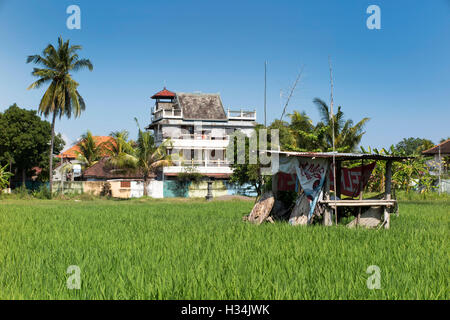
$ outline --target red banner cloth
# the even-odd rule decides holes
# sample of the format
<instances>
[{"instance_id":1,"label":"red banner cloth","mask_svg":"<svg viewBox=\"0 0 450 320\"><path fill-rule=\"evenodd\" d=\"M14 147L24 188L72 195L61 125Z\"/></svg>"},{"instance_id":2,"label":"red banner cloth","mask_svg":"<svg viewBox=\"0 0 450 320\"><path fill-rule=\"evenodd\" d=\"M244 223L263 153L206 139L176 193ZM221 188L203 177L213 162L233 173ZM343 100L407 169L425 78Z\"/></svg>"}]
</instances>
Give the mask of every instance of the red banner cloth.
<instances>
[{"instance_id":1,"label":"red banner cloth","mask_svg":"<svg viewBox=\"0 0 450 320\"><path fill-rule=\"evenodd\" d=\"M341 168L341 193L346 196L355 197L359 195L361 176L361 172L363 175L363 184L362 189L364 189L368 181L375 166L375 162L367 165L351 168ZM282 191L295 191L296 181L296 174L289 174L281 172L277 172L277 190ZM330 189L334 191L334 186L333 169L330 172Z\"/></svg>"},{"instance_id":2,"label":"red banner cloth","mask_svg":"<svg viewBox=\"0 0 450 320\"><path fill-rule=\"evenodd\" d=\"M351 168L341 168L341 194L352 197L358 196L360 192L361 175L362 173L362 191L365 187L375 166L375 162L372 163L367 165ZM334 191L334 183L333 170L330 170L330 189Z\"/></svg>"}]
</instances>

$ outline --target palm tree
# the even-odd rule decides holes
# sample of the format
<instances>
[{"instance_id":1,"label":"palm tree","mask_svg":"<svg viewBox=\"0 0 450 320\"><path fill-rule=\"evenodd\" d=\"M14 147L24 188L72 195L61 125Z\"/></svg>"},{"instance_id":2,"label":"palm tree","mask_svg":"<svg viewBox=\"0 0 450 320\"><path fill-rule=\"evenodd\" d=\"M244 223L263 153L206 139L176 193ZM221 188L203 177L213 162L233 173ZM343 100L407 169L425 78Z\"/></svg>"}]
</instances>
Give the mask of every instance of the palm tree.
<instances>
[{"instance_id":1,"label":"palm tree","mask_svg":"<svg viewBox=\"0 0 450 320\"><path fill-rule=\"evenodd\" d=\"M78 144L80 151L75 151L78 155L78 160L82 161L86 166L86 167L90 167L96 163L101 159L104 154L106 149L104 143L97 143L94 138L91 132L89 129L86 133L81 136L81 140Z\"/></svg>"},{"instance_id":2,"label":"palm tree","mask_svg":"<svg viewBox=\"0 0 450 320\"><path fill-rule=\"evenodd\" d=\"M147 182L150 175L156 173L157 169L171 164L171 158L167 152L167 148L171 143L170 139L166 139L161 145L156 145L154 137L149 131L142 131L136 118L135 119L139 129L136 144L134 159L134 168L141 173L144 181L144 191L143 196L147 195Z\"/></svg>"},{"instance_id":3,"label":"palm tree","mask_svg":"<svg viewBox=\"0 0 450 320\"><path fill-rule=\"evenodd\" d=\"M69 119L72 114L76 117L80 116L81 112L85 109L85 103L82 97L77 90L79 84L72 78L70 72L87 68L92 72L93 66L89 59L80 59L76 51L83 49L80 45L74 45L70 46L69 41L64 42L61 36L59 37L57 50L51 43L43 50L42 55L32 55L27 57L27 63L33 63L42 67L33 69L32 75L39 78L39 79L30 85L27 89L37 89L45 84L50 83L41 100L38 109L40 114L44 114L47 117L52 114L50 153L49 167L50 175L50 194L52 193L53 177L53 151L55 132L55 120L58 115L60 119L64 114Z\"/></svg>"},{"instance_id":4,"label":"palm tree","mask_svg":"<svg viewBox=\"0 0 450 320\"><path fill-rule=\"evenodd\" d=\"M350 152L355 150L360 142L362 137L366 133L363 131L365 124L371 119L367 118L364 118L354 125L352 119L344 120L344 114L339 106L337 111L333 116L333 118L330 117L330 113L328 105L322 100L316 97L313 101L317 107L321 115L322 121L317 124L316 129L319 130L324 130L325 133L323 141L323 148L327 151L332 150L333 143L332 142L333 128L334 126L335 144L336 150L342 152Z\"/></svg>"},{"instance_id":5,"label":"palm tree","mask_svg":"<svg viewBox=\"0 0 450 320\"><path fill-rule=\"evenodd\" d=\"M108 164L115 168L122 168L133 167L135 160L134 154L133 141L128 141L129 132L125 130L117 131L111 132L110 136L114 139L105 143L105 151L108 156Z\"/></svg>"}]
</instances>

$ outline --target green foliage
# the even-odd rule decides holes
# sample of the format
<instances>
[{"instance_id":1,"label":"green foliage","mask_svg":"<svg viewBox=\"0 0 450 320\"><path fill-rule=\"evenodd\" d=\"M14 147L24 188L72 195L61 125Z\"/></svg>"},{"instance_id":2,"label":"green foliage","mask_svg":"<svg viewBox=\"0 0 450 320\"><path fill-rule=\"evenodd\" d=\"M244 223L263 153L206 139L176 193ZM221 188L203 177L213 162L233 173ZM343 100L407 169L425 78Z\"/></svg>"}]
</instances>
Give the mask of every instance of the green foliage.
<instances>
[{"instance_id":1,"label":"green foliage","mask_svg":"<svg viewBox=\"0 0 450 320\"><path fill-rule=\"evenodd\" d=\"M345 227L293 227L286 223L265 224L258 226L242 222L242 216L250 211L253 205L252 201L228 201L138 199L123 201L104 200L82 201L2 201L0 212L0 244L2 259L0 299L160 299L164 300L191 299L197 300L212 299L291 299L295 300L314 299L387 299L391 300L434 299L449 300L448 279L448 227L450 221L448 200L403 202L399 204L400 216L391 216L391 228L387 230L350 229ZM68 276L66 272L69 265L78 265L81 270L81 290L68 290L66 284ZM376 264L381 270L381 290L367 289L367 267Z\"/></svg>"},{"instance_id":2,"label":"green foliage","mask_svg":"<svg viewBox=\"0 0 450 320\"><path fill-rule=\"evenodd\" d=\"M115 131L110 134L114 141L108 141L105 145L105 150L109 157L108 161L109 165L113 167L120 168L133 167L135 160L133 156L135 152L134 148L135 144L134 141L129 141L128 137L129 135L126 130L120 131Z\"/></svg>"},{"instance_id":3,"label":"green foliage","mask_svg":"<svg viewBox=\"0 0 450 320\"><path fill-rule=\"evenodd\" d=\"M197 171L195 167L185 166L183 169L183 171L177 174L177 179L181 184L185 184L190 182L198 184L199 183L204 179L203 175Z\"/></svg>"},{"instance_id":4,"label":"green foliage","mask_svg":"<svg viewBox=\"0 0 450 320\"><path fill-rule=\"evenodd\" d=\"M431 175L427 166L425 157L421 156L417 156L413 158L393 162L392 167L392 185L394 189L404 190L408 193L413 186L417 190L423 193L435 190L434 185L436 178ZM367 188L368 192L383 192L385 188L385 161L376 161L376 165L369 180ZM405 151L397 151L393 145L388 149L382 148L381 150L361 147L361 151L364 153L371 153L385 155L392 155L405 156Z\"/></svg>"},{"instance_id":5,"label":"green foliage","mask_svg":"<svg viewBox=\"0 0 450 320\"><path fill-rule=\"evenodd\" d=\"M171 164L171 157L167 152L168 147L172 145L170 139L165 140L162 144L158 145L156 143L154 137L150 131L142 131L136 118L135 119L138 129L138 138L136 142L127 142L128 135L124 132L112 134L117 144L114 149L111 150L111 155L108 161L109 165L124 169L125 170L138 172L142 175L144 182L144 196L147 196L147 187L146 187L149 176L156 173L158 169Z\"/></svg>"},{"instance_id":6,"label":"green foliage","mask_svg":"<svg viewBox=\"0 0 450 320\"><path fill-rule=\"evenodd\" d=\"M73 79L70 73L72 71L76 71L87 68L92 72L93 66L89 59L80 59L77 52L83 48L79 45L70 45L70 40L65 41L59 36L57 49L51 43L43 50L42 55L32 55L27 57L27 63L33 63L39 66L34 68L32 74L39 79L30 85L27 89L37 89L44 85L49 83L49 86L45 92L39 105L39 111L46 116L53 115L58 115L60 119L63 115L69 118L73 115L76 117L80 116L82 111L85 110L85 103L77 89L79 84Z\"/></svg>"},{"instance_id":7,"label":"green foliage","mask_svg":"<svg viewBox=\"0 0 450 320\"><path fill-rule=\"evenodd\" d=\"M14 175L11 173L6 171L8 166L9 165L6 165L3 167L0 166L0 193L6 188L9 186L9 179Z\"/></svg>"},{"instance_id":8,"label":"green foliage","mask_svg":"<svg viewBox=\"0 0 450 320\"><path fill-rule=\"evenodd\" d=\"M34 198L39 199L51 199L52 196L49 189L47 185L41 185L38 190L35 190L31 192L31 194Z\"/></svg>"},{"instance_id":9,"label":"green foliage","mask_svg":"<svg viewBox=\"0 0 450 320\"><path fill-rule=\"evenodd\" d=\"M87 168L90 167L99 161L104 153L105 147L103 143L97 143L94 138L91 132L89 129L86 133L81 136L81 140L78 144L80 151L77 151L78 156L77 158L84 163Z\"/></svg>"},{"instance_id":10,"label":"green foliage","mask_svg":"<svg viewBox=\"0 0 450 320\"><path fill-rule=\"evenodd\" d=\"M314 125L312 121L305 112L301 112L295 111L291 114L289 114L290 122L275 120L269 127L269 129L279 129L280 146L282 150L290 151L313 152L321 152L332 151L332 146L333 123L330 117L330 111L328 105L322 100L315 98L313 102L316 105L321 116L321 121ZM351 119L344 120L344 114L340 105L334 117L335 147L338 152L350 152L355 151L364 133L363 129L369 118L364 118L355 125Z\"/></svg>"},{"instance_id":11,"label":"green foliage","mask_svg":"<svg viewBox=\"0 0 450 320\"><path fill-rule=\"evenodd\" d=\"M226 151L228 155L232 154L234 158L234 161L232 165L233 171L229 181L241 186L248 184L252 185L255 189L258 195L261 195L264 189L263 187L269 178L262 175L261 170L262 167L259 153L255 154L256 159L255 163L250 164L250 159L249 155L250 151L250 139L252 138L257 140L257 150L259 150L259 136L260 130L265 128L261 125L257 125L251 137L247 137L243 132L236 131L233 136L230 136L230 139L234 139L234 143L229 145ZM239 141L243 141L245 141L245 148L238 149ZM269 134L268 138L269 142L267 148L271 148L270 142L271 138ZM240 159L244 159L244 163L240 163Z\"/></svg>"},{"instance_id":12,"label":"green foliage","mask_svg":"<svg viewBox=\"0 0 450 320\"><path fill-rule=\"evenodd\" d=\"M333 115L333 119L329 116L331 115L330 109L324 101L316 97L313 102L317 107L321 115L322 121L316 125L316 130L320 129L324 130L324 143L322 147L323 151L332 151L333 143L332 144L333 129L334 127L335 143L335 149L339 152L350 152L355 151L362 138L365 133L364 129L365 125L369 120L369 118L364 118L355 124L354 124L352 119L345 120L341 106L338 106L338 111Z\"/></svg>"},{"instance_id":13,"label":"green foliage","mask_svg":"<svg viewBox=\"0 0 450 320\"><path fill-rule=\"evenodd\" d=\"M57 49L51 43L43 50L42 55L32 55L27 57L27 63L33 63L37 65L33 70L32 75L40 79L30 85L27 89L38 89L44 85L49 84L40 102L38 110L47 117L52 114L51 131L51 142L50 150L53 150L55 133L54 130L56 116L69 118L73 115L76 117L80 116L82 111L86 109L84 100L77 89L79 85L72 77L70 72L87 68L92 72L93 66L90 60L80 58L77 52L83 48L79 45L71 45L69 40L65 41L59 36ZM49 158L50 192L52 192L53 158L50 151Z\"/></svg>"},{"instance_id":14,"label":"green foliage","mask_svg":"<svg viewBox=\"0 0 450 320\"><path fill-rule=\"evenodd\" d=\"M20 175L24 172L29 173L34 166L42 167L43 163L48 160L49 145L51 137L51 129L50 125L47 121L43 121L40 117L36 115L36 111L23 109L14 104L0 114L0 165L11 164L13 172ZM55 141L53 152L58 154L64 146L64 142L60 136Z\"/></svg>"},{"instance_id":15,"label":"green foliage","mask_svg":"<svg viewBox=\"0 0 450 320\"><path fill-rule=\"evenodd\" d=\"M430 140L426 139L416 138L411 137L409 138L405 138L401 141L395 145L395 151L398 153L408 155L421 155L421 152L431 148L434 147L434 143Z\"/></svg>"}]
</instances>

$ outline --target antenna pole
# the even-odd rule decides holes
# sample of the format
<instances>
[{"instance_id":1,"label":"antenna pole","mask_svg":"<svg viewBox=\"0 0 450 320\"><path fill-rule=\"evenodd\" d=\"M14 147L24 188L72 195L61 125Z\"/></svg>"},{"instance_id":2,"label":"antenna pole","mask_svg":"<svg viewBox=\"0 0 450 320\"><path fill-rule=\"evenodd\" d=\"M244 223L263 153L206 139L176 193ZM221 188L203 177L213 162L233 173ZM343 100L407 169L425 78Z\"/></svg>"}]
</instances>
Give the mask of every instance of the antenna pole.
<instances>
[{"instance_id":1,"label":"antenna pole","mask_svg":"<svg viewBox=\"0 0 450 320\"><path fill-rule=\"evenodd\" d=\"M337 190L338 188L336 180L336 172L335 139L335 125L334 121L333 102L334 104L333 97L333 82L332 71L331 58L329 55L328 59L329 61L330 79L330 116L332 127L332 140L333 156L332 160L333 164L334 194L334 201L335 219L335 223L337 227L337 204L336 206L337 198Z\"/></svg>"},{"instance_id":2,"label":"antenna pole","mask_svg":"<svg viewBox=\"0 0 450 320\"><path fill-rule=\"evenodd\" d=\"M264 72L264 126L267 127L266 116L266 99L267 81L267 61L265 61L264 67L265 65Z\"/></svg>"},{"instance_id":3,"label":"antenna pole","mask_svg":"<svg viewBox=\"0 0 450 320\"><path fill-rule=\"evenodd\" d=\"M303 71L304 67L303 65L297 77L291 90L285 105L281 116L280 119L281 120L283 119L285 112L290 100L297 85L298 81L299 81Z\"/></svg>"}]
</instances>

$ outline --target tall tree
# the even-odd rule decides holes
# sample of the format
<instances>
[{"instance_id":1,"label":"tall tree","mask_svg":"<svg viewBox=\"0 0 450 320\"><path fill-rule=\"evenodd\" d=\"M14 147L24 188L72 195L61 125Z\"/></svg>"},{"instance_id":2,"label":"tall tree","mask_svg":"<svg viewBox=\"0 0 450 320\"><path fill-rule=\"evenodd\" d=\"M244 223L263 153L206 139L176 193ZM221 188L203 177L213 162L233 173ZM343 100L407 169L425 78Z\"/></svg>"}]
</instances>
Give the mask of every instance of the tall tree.
<instances>
[{"instance_id":1,"label":"tall tree","mask_svg":"<svg viewBox=\"0 0 450 320\"><path fill-rule=\"evenodd\" d=\"M43 120L38 116L36 111L23 109L14 104L2 113L0 113L0 164L7 165L9 170L16 174L16 176L22 178L22 183L25 183L26 177L34 166L42 167L42 160L47 159L47 153L51 138L51 127L49 122ZM56 143L53 147L54 152L59 153L65 145L62 139L57 138Z\"/></svg>"},{"instance_id":2,"label":"tall tree","mask_svg":"<svg viewBox=\"0 0 450 320\"><path fill-rule=\"evenodd\" d=\"M78 56L77 52L83 48L79 45L70 45L69 40L65 41L59 36L57 49L51 43L44 49L41 55L32 55L27 58L27 63L33 63L39 66L33 69L32 75L39 78L39 79L30 85L27 89L37 89L46 84L50 83L41 100L39 106L39 112L47 117L52 115L51 130L51 137L49 161L49 168L50 194L52 194L53 178L53 149L55 130L54 131L56 116L69 118L73 115L77 118L85 108L85 103L77 89L79 85L72 77L70 72L87 68L92 72L93 66L89 59L83 59Z\"/></svg>"},{"instance_id":3,"label":"tall tree","mask_svg":"<svg viewBox=\"0 0 450 320\"><path fill-rule=\"evenodd\" d=\"M323 145L324 151L332 151L332 146L333 126L334 128L336 150L342 152L348 152L355 151L362 137L365 133L364 128L365 124L370 120L366 117L359 121L355 125L351 119L345 120L341 106L339 106L337 111L331 119L330 109L324 101L316 97L313 101L315 105L316 105L321 116L322 121L317 124L316 128L325 130Z\"/></svg>"},{"instance_id":4,"label":"tall tree","mask_svg":"<svg viewBox=\"0 0 450 320\"><path fill-rule=\"evenodd\" d=\"M170 139L165 140L161 145L157 145L153 136L150 131L142 131L136 119L135 119L139 129L138 134L138 138L136 142L134 168L140 172L144 181L144 191L143 195L146 196L147 192L148 179L150 175L156 173L157 169L171 164L171 158L167 152L167 148L171 143Z\"/></svg>"}]
</instances>

